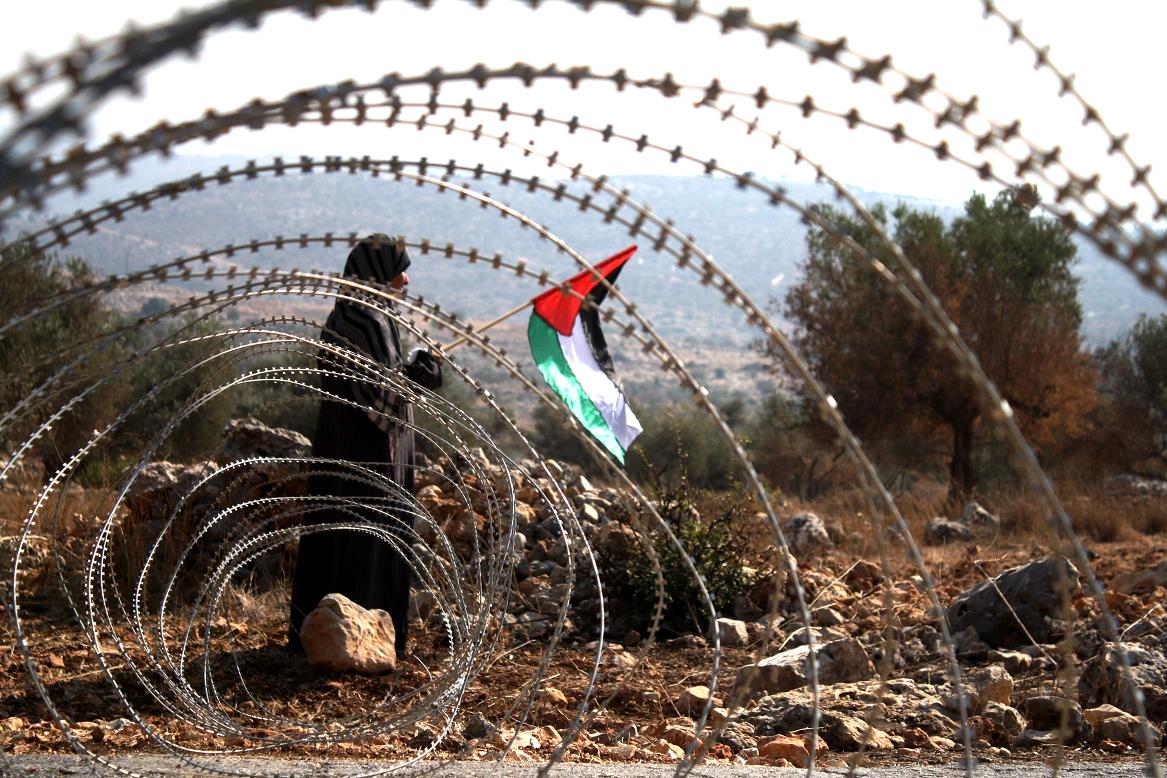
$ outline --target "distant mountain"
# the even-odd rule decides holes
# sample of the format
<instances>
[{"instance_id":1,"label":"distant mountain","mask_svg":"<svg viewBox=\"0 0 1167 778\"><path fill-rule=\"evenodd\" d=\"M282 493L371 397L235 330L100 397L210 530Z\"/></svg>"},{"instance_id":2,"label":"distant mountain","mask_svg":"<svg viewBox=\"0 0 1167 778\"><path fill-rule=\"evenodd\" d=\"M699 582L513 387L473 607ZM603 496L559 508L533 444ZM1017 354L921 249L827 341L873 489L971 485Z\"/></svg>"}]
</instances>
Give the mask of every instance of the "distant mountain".
<instances>
[{"instance_id":1,"label":"distant mountain","mask_svg":"<svg viewBox=\"0 0 1167 778\"><path fill-rule=\"evenodd\" d=\"M531 231L452 194L360 174L318 172L208 186L205 191L155 205L74 242L66 251L84 256L103 271L119 273L215 247L284 235L385 231L429 240L436 246L476 247L488 256L498 252L563 277L575 271L569 261ZM792 209L772 207L756 193L739 191L731 180L705 177L632 176L612 178L612 182L693 237L758 302L779 298L798 278L806 228ZM707 350L746 349L752 336L739 315L720 304L720 293L700 285L697 274L677 269L669 257L652 252L651 240L638 239L642 251L621 277L621 286L666 338ZM1164 301L1139 287L1129 274L1088 245L1079 243L1085 335L1097 344L1126 331L1139 314L1167 312ZM435 257L418 257L413 289L471 318L488 318L537 291L503 273ZM546 226L592 260L599 260L633 241L624 227L604 223L600 215L487 177L467 184L489 192ZM165 165L145 165L129 178L98 181L86 193L58 198L49 207L60 213L172 179L243 163L241 159L176 157ZM236 255L235 261L243 265L341 268L344 249L311 249ZM961 206L875 192L857 191L864 203L903 202L935 210L948 219L959 213ZM794 200L807 203L832 199L828 187L802 182L780 182ZM9 226L9 232L30 227L44 216ZM570 192L587 192L584 183L567 181Z\"/></svg>"}]
</instances>

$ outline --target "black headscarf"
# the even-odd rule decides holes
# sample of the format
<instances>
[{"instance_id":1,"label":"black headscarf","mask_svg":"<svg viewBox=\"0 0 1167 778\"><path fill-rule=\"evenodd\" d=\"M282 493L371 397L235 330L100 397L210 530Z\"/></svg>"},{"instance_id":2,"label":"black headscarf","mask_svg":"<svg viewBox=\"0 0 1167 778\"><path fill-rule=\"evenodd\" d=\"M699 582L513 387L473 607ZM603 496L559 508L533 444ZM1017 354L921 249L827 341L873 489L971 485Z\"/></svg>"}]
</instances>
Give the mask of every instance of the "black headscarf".
<instances>
[{"instance_id":1,"label":"black headscarf","mask_svg":"<svg viewBox=\"0 0 1167 778\"><path fill-rule=\"evenodd\" d=\"M361 352L385 368L398 369L403 363L399 334L395 324L380 307L392 307L382 297L365 303L348 300L338 300L326 323L322 341ZM397 241L381 233L375 233L360 241L350 252L343 273L345 278L385 285L408 268L412 262L407 249ZM342 397L366 405L370 420L387 431L393 426L398 397L379 376L351 360L330 356L326 361L346 372L354 371L369 376L372 380L362 380L355 377L344 382ZM362 297L359 290L341 289L341 295Z\"/></svg>"},{"instance_id":2,"label":"black headscarf","mask_svg":"<svg viewBox=\"0 0 1167 778\"><path fill-rule=\"evenodd\" d=\"M406 248L397 241L382 233L374 233L359 242L350 252L343 273L344 277L374 281L382 285L387 284L395 277L405 271L411 265L411 259Z\"/></svg>"}]
</instances>

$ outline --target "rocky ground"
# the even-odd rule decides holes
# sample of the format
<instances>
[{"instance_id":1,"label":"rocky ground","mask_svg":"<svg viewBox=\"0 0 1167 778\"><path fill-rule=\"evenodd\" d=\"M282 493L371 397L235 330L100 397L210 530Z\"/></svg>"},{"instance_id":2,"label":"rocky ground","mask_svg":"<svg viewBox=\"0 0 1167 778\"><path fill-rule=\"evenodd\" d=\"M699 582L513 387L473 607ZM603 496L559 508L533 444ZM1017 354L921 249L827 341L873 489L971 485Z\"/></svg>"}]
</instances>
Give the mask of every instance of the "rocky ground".
<instances>
[{"instance_id":1,"label":"rocky ground","mask_svg":"<svg viewBox=\"0 0 1167 778\"><path fill-rule=\"evenodd\" d=\"M145 728L182 747L216 750L272 746L283 755L397 759L423 753L474 760L495 758L510 746L509 760L532 761L550 758L585 706L589 711L564 757L571 762L675 762L696 747L710 763L802 766L814 749L818 764L950 763L963 748L960 699L949 680L950 666L923 581L901 544L889 543L885 569L854 551L846 533L810 514L784 518L811 611L818 673L819 737L809 737L816 703L809 685L808 633L798 616L790 582L760 559L744 560L763 581L717 625L721 647L715 650L709 634L662 635L655 643L620 618L612 619L592 689L598 599L585 574L576 578L560 645L546 651L569 579L562 527L549 520L545 483L519 478L513 595L487 624L491 641L448 727L423 719L393 730L333 743L285 742L379 710L390 699L404 701L384 714L399 717L451 662L439 599L420 593L411 630L413 656L385 675L322 672L284 649L286 600L278 568L265 570L264 586L233 590L237 607L211 624L206 678L201 658L188 658L190 682L209 710L247 726L235 727L188 712L180 716L144 691L110 641L115 634L133 650L130 624L111 623L99 658L52 585L22 601L23 628L45 690L87 749L110 754L157 750ZM982 761L1137 757L1145 740L1099 605L1084 593L1076 568L1032 539L1003 538L992 515L971 506L952 527L931 523L925 531L927 567L953 630L971 746ZM1149 537L1133 542L1090 545L1091 554L1145 703L1156 746L1167 717L1167 618L1167 538ZM418 532L425 543L443 534L462 558L490 525L497 466L484 461L476 475L466 475L466 463L438 462L417 496L435 524ZM6 620L0 651L0 746L10 753L61 752L70 748L28 675ZM598 550L629 542L628 498L555 464L583 536ZM157 520L150 509L222 464L206 463L190 468L157 468L133 504L141 524ZM527 717L516 714L515 700L532 703ZM776 589L780 593L772 613L763 607ZM280 480L268 469L260 481Z\"/></svg>"}]
</instances>

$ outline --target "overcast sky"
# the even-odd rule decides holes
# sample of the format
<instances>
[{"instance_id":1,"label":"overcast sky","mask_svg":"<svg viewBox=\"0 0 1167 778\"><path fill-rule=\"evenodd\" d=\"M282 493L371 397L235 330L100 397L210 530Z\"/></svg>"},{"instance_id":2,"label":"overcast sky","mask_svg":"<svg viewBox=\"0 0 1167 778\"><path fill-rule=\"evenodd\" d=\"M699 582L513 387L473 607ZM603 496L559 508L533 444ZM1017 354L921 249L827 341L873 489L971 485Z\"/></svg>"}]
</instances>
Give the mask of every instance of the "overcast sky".
<instances>
[{"instance_id":1,"label":"overcast sky","mask_svg":"<svg viewBox=\"0 0 1167 778\"><path fill-rule=\"evenodd\" d=\"M725 86L751 91L764 83L772 96L795 100L812 93L817 104L845 111L851 107L893 125L898 120L928 138L936 131L915 112L891 103L884 88L854 84L834 67L808 64L806 56L785 46L767 50L756 34L719 35L711 21L678 26L667 13L649 12L638 18L606 4L588 14L565 2L546 0L536 13L517 0L494 0L483 11L462 0L437 0L429 13L401 0L386 0L374 14L352 9L329 11L313 23L292 12L270 15L260 29L215 34L196 60L177 59L151 71L141 100L118 96L93 117L94 139L139 130L163 118L175 121L196 117L207 108L232 109L255 97L275 98L301 88L343 80L374 81L387 72L421 73L438 64L450 70L478 63L586 64L603 73L624 66L633 77L674 73L680 82L705 84L715 74ZM800 20L804 32L830 40L844 34L853 49L867 56L891 55L896 65L915 75L936 72L940 86L959 96L980 95L980 106L996 120L1017 119L1038 143L1063 145L1066 160L1081 173L1102 172L1116 199L1129 201L1129 169L1107 165L1104 140L1096 128L1080 128L1081 109L1056 97L1056 79L1032 69L1032 55L1009 43L1003 23L983 20L979 0L902 0L897 2L788 0L754 4L754 18L772 21ZM1077 84L1116 131L1131 133L1129 148L1141 162L1155 164L1154 180L1167 189L1167 113L1158 94L1163 29L1167 29L1167 3L1151 0L1112 0L1104 4L1001 1L1006 14L1024 19L1026 33L1051 47L1051 57L1063 70L1077 74ZM493 106L506 99L514 108L543 108L549 116L579 115L583 122L650 138L768 176L799 175L787 153L771 153L767 144L720 124L713 113L641 92L618 95L608 86L572 91L557 86L526 90L507 84L483 92L451 90L444 99L473 97ZM847 130L836 120L805 121L794 109L770 109L761 126L777 131L845 181L866 188L961 201L980 182L953 164L938 165L928 152L892 146L881 133ZM207 4L156 0L40 0L7 9L0 31L0 74L18 68L24 52L41 57L67 49L80 33L93 40L121 30L129 18L146 25L169 18L180 8ZM497 150L430 132L368 128L307 128L235 132L210 146L200 143L182 149L196 154L363 154L494 160ZM596 172L700 172L593 138L575 139L512 122L504 128L547 151L556 148ZM701 8L715 10L725 3L703 0ZM510 153L498 165L521 166ZM0 132L13 118L0 111Z\"/></svg>"}]
</instances>

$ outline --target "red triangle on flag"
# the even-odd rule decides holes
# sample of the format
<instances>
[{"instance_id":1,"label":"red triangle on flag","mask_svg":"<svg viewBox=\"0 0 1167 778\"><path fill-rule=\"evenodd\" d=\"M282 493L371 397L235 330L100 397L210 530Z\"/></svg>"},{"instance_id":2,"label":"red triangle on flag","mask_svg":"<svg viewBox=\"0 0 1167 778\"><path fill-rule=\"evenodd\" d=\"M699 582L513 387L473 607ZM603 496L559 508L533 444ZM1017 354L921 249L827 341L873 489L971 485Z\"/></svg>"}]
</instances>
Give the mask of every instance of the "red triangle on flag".
<instances>
[{"instance_id":1,"label":"red triangle on flag","mask_svg":"<svg viewBox=\"0 0 1167 778\"><path fill-rule=\"evenodd\" d=\"M619 269L637 251L637 246L633 245L595 265L596 274L587 269L559 285L533 298L534 312L558 332L566 336L571 334L582 304L582 298L587 296L599 283L599 276L607 279ZM572 294L564 291L565 286L577 294Z\"/></svg>"}]
</instances>

